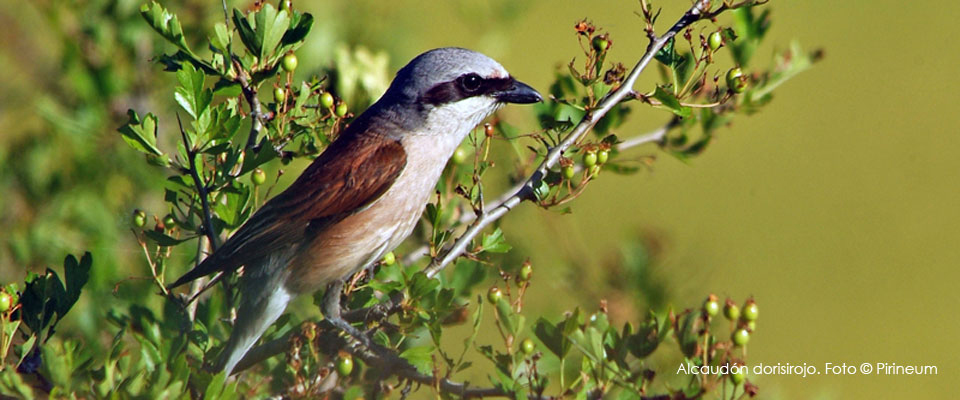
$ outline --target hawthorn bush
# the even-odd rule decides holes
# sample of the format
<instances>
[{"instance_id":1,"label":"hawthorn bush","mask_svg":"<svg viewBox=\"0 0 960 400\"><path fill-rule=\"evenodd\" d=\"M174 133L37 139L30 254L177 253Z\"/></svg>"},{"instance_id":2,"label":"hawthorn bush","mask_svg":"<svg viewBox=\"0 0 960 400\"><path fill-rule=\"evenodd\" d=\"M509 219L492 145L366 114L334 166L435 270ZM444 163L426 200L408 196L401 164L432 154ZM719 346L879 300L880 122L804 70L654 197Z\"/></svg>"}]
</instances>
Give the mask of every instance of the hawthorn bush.
<instances>
[{"instance_id":1,"label":"hawthorn bush","mask_svg":"<svg viewBox=\"0 0 960 400\"><path fill-rule=\"evenodd\" d=\"M638 174L649 161L623 156L631 148L652 142L667 154L683 159L698 156L734 117L755 113L771 100L774 88L811 66L819 56L793 44L765 68L757 67L753 55L771 24L765 1L696 1L684 15L666 16L644 0L636 12L650 42L644 55L612 55L618 41L586 19L575 23L569 40L577 40L583 52L554 74L547 101L533 108L540 129L525 131L498 117L477 129L454 155L417 232L398 252L347 279L343 294L345 318L372 336L370 349L321 320L296 321L288 314L280 318L241 364L236 379L207 371L230 332L238 294L236 273L195 282L186 292L167 292L168 281L201 260L276 191L290 163L315 158L374 97L389 75L354 60L371 58L368 53L339 57L324 73L299 81L297 53L316 22L312 15L295 10L289 1L259 3L251 10L224 10L224 19L208 29L194 28L191 33L208 37L202 48L195 48L179 17L156 2L141 6L140 15L173 52L155 55L156 65L175 75L177 85L169 90L179 108L175 120L163 121L151 111L130 109L118 135L153 168L162 172L166 180L148 188L162 191L165 213L133 212L128 223L149 269L140 273L149 281L160 308L133 303L107 311L100 327L113 337L105 351L54 329L82 295L105 295L84 292L96 254L65 258L62 275L52 268L0 288L0 395L29 398L236 398L278 396L285 398L478 397L545 398L733 398L756 394L757 389L736 366L747 365L747 347L758 313L757 303L706 296L702 303L676 309L661 301L623 323L612 322L603 298L559 316L530 315L524 307L526 292L548 270L515 253L498 221L522 201L562 212L602 174ZM621 263L614 279L653 299L657 290L646 272L657 259L641 242ZM636 106L663 109L664 126L645 135L621 137L615 134ZM676 371L675 366L660 367L650 357L666 346L682 355L682 369L709 371L666 381L657 371ZM651 67L659 69L660 82L648 88L636 88L637 77ZM516 151L507 158L493 153L494 142L505 142ZM450 327L464 325L465 338L443 339ZM164 151L157 138L175 135L176 149ZM488 186L508 186L502 194L486 192ZM501 164L513 165L510 172L490 173ZM660 32L658 19L676 18ZM730 65L719 61L721 52L729 52ZM507 184L485 185L492 179L505 179ZM466 382L479 375L487 381Z\"/></svg>"}]
</instances>

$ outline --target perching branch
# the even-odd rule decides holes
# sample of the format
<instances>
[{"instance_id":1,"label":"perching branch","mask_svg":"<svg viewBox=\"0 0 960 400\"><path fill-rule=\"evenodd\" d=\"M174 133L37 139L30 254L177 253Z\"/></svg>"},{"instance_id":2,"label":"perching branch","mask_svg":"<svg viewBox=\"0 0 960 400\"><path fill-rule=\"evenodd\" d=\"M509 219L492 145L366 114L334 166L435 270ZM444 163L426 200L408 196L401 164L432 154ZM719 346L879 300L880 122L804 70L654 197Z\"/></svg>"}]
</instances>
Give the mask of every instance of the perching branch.
<instances>
[{"instance_id":1,"label":"perching branch","mask_svg":"<svg viewBox=\"0 0 960 400\"><path fill-rule=\"evenodd\" d=\"M650 32L651 40L645 53L626 77L624 84L601 99L596 108L585 115L573 130L556 146L550 149L545 158L534 172L517 189L496 207L488 208L458 237L452 246L432 260L425 270L428 277L433 277L464 253L471 242L485 228L511 210L524 200L535 198L534 189L546 175L549 169L556 165L565 151L580 139L595 126L595 124L615 106L629 96L633 97L633 87L640 74L654 58L657 52L675 36L689 25L701 19L714 17L726 9L748 5L752 5L757 2L749 1L729 5L724 2L715 12L709 12L710 0L699 0L661 37Z\"/></svg>"},{"instance_id":2,"label":"perching branch","mask_svg":"<svg viewBox=\"0 0 960 400\"><path fill-rule=\"evenodd\" d=\"M649 143L661 143L668 132L678 126L680 121L676 116L665 124L656 129L638 136L632 137L614 145L613 148L620 152ZM506 190L495 200L485 204L483 209L494 209L501 206L512 197L526 185L526 181L523 181ZM409 252L404 256L403 263L406 265L412 264L429 255L429 245L424 244ZM464 212L457 222L460 224L469 224L478 218L476 214L471 212Z\"/></svg>"}]
</instances>

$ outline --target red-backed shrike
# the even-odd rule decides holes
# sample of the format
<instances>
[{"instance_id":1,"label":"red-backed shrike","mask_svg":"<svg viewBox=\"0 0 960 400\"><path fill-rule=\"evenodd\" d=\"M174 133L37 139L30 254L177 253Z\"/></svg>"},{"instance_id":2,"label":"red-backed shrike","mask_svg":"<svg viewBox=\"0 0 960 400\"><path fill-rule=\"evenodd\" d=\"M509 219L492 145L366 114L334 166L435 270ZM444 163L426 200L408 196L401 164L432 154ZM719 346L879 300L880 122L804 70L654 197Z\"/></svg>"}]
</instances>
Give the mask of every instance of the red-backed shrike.
<instances>
[{"instance_id":1,"label":"red-backed shrike","mask_svg":"<svg viewBox=\"0 0 960 400\"><path fill-rule=\"evenodd\" d=\"M326 284L335 282L373 263L400 244L413 230L449 159L466 135L504 103L534 103L542 100L538 92L513 78L499 63L480 53L460 48L440 48L421 54L400 70L384 95L356 119L301 175L290 187L263 205L241 228L210 256L170 286L175 287L200 277L220 271L231 272L244 265L240 305L234 328L216 366L230 373L261 335L281 314L296 295L313 292ZM325 313L339 328L350 327L339 318L339 302L336 309Z\"/></svg>"}]
</instances>

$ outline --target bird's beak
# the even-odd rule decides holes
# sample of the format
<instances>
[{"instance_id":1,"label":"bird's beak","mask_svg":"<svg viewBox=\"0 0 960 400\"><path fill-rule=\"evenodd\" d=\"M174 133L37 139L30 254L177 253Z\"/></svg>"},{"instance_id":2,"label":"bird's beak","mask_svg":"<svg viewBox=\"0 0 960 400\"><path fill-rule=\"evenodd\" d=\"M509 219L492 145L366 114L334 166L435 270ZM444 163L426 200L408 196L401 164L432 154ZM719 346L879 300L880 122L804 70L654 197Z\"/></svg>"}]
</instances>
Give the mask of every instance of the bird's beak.
<instances>
[{"instance_id":1,"label":"bird's beak","mask_svg":"<svg viewBox=\"0 0 960 400\"><path fill-rule=\"evenodd\" d=\"M513 84L507 89L493 93L494 97L500 102L509 103L526 104L540 102L542 101L542 96L534 89L528 85L519 81L513 80Z\"/></svg>"}]
</instances>

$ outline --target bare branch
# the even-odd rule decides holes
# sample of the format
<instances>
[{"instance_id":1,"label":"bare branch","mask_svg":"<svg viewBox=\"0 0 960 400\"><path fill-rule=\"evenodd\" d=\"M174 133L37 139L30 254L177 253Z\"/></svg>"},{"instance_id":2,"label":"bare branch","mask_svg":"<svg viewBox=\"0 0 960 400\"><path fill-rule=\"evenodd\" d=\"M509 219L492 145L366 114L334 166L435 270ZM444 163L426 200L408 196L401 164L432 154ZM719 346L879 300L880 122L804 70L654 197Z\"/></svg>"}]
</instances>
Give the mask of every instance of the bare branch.
<instances>
[{"instance_id":1,"label":"bare branch","mask_svg":"<svg viewBox=\"0 0 960 400\"><path fill-rule=\"evenodd\" d=\"M433 277L464 253L471 242L482 230L511 210L524 200L534 198L533 190L546 175L548 170L557 164L563 153L593 128L598 121L615 106L633 93L633 87L640 74L650 63L658 51L678 33L691 24L703 18L710 18L726 8L726 3L714 13L709 12L710 0L699 0L662 36L653 36L647 50L627 76L622 86L604 97L593 111L588 113L558 145L550 149L545 158L533 174L524 181L520 188L510 195L496 207L490 208L473 221L451 247L434 258L425 270L427 276Z\"/></svg>"}]
</instances>

